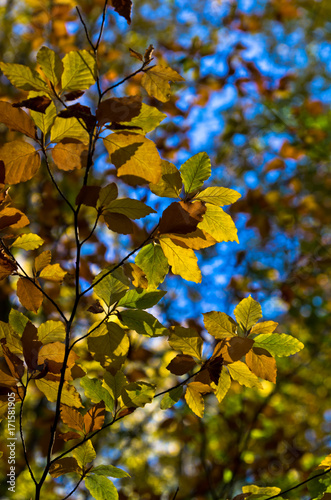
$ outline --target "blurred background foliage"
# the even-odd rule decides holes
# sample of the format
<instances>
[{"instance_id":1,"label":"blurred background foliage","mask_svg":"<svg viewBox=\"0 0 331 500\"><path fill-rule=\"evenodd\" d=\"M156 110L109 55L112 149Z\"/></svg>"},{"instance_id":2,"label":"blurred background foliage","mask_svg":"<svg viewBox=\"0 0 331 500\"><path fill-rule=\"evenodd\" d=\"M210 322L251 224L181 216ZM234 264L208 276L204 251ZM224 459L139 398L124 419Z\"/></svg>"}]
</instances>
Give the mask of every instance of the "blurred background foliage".
<instances>
[{"instance_id":1,"label":"blurred background foliage","mask_svg":"<svg viewBox=\"0 0 331 500\"><path fill-rule=\"evenodd\" d=\"M99 49L99 64L104 87L123 78L139 67L129 53L129 47L141 53L152 43L155 48L155 59L176 69L186 80L185 85L178 85L170 100L163 104L144 95L144 101L157 107L169 116L150 136L156 143L161 155L178 166L193 154L205 150L213 160L213 183L239 190L243 196L230 210L237 224L240 244L226 243L201 251L199 261L203 274L202 285L192 285L174 276L168 277L165 287L169 292L156 311L167 327L175 321L202 329L202 312L217 310L231 314L238 301L250 294L261 302L264 317L280 322L279 332L290 333L305 343L305 350L289 359L279 358L277 384L263 382L263 389L245 389L234 384L221 405L208 398L205 416L201 421L180 401L173 409L161 412L157 401L127 417L109 432L100 436L95 448L115 465L126 466L134 480L120 482L120 499L143 500L172 499L178 486L177 500L227 499L241 492L241 486L249 483L286 488L307 478L320 459L330 452L331 407L330 396L331 383L330 362L331 292L330 285L331 251L330 143L331 127L331 4L326 0L134 0L131 27L109 7L104 39ZM36 51L45 44L63 54L75 48L89 48L72 0L7 0L0 3L0 50L3 61L34 65ZM72 247L63 236L69 223L67 210L42 172L32 182L12 189L15 205L24 210L28 204L34 231L48 241L60 241L53 259L68 268ZM160 342L142 341L137 337L133 342L129 379L136 380L145 377L163 389L177 383L165 368L169 360ZM115 261L144 239L144 231L138 224L131 238L99 232L95 239L103 242L95 256L93 246L83 262L86 281L103 262ZM98 33L104 0L79 0L78 4L91 33ZM1 76L0 99L20 101L27 94L16 90ZM105 151L100 147L95 166L96 178L112 177L111 165L105 165ZM1 320L8 319L10 282L2 282L0 290ZM138 75L116 89L116 96L140 93ZM34 403L31 395L30 425L42 415L46 423L48 409L44 402ZM128 186L121 185L121 190L155 205L161 201L141 187L133 195ZM44 429L35 429L28 447L37 457ZM311 498L304 486L285 498ZM1 128L1 144L13 138L14 133ZM93 87L85 96L86 104L95 105L95 91ZM24 491L25 472L18 478L17 491ZM84 491L75 494L78 499L89 498ZM29 498L19 493L12 498ZM91 373L97 369L90 360Z\"/></svg>"}]
</instances>

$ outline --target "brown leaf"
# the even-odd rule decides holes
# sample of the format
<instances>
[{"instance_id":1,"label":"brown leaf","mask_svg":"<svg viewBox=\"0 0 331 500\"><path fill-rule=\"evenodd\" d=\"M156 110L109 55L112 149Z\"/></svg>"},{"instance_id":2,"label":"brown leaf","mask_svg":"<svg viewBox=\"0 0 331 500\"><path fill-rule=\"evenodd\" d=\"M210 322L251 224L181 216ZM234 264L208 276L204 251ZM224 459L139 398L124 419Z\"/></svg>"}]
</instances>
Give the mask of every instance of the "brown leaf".
<instances>
[{"instance_id":1,"label":"brown leaf","mask_svg":"<svg viewBox=\"0 0 331 500\"><path fill-rule=\"evenodd\" d=\"M75 201L76 205L84 204L84 205L92 207L96 207L101 187L99 186L94 185L91 185L87 186L83 186L77 196Z\"/></svg>"},{"instance_id":2,"label":"brown leaf","mask_svg":"<svg viewBox=\"0 0 331 500\"><path fill-rule=\"evenodd\" d=\"M269 381L273 383L276 383L277 370L276 361L273 357L269 352L262 348L254 348L248 352L245 359L247 365L251 370L254 374L261 378Z\"/></svg>"},{"instance_id":3,"label":"brown leaf","mask_svg":"<svg viewBox=\"0 0 331 500\"><path fill-rule=\"evenodd\" d=\"M85 123L88 129L91 130L94 128L96 121L96 117L91 113L91 109L87 106L82 105L79 103L70 106L60 112L57 116L64 118L69 118L74 117L78 119L82 119Z\"/></svg>"},{"instance_id":4,"label":"brown leaf","mask_svg":"<svg viewBox=\"0 0 331 500\"><path fill-rule=\"evenodd\" d=\"M0 230L4 229L8 227L15 228L22 228L29 224L29 220L24 213L17 209L13 207L5 206L0 212Z\"/></svg>"},{"instance_id":5,"label":"brown leaf","mask_svg":"<svg viewBox=\"0 0 331 500\"><path fill-rule=\"evenodd\" d=\"M131 16L132 0L111 0L111 2L115 10L118 14L126 19L128 24L131 24Z\"/></svg>"},{"instance_id":6,"label":"brown leaf","mask_svg":"<svg viewBox=\"0 0 331 500\"><path fill-rule=\"evenodd\" d=\"M85 431L87 435L91 432L101 429L104 422L105 416L105 405L103 400L92 407L84 416Z\"/></svg>"},{"instance_id":7,"label":"brown leaf","mask_svg":"<svg viewBox=\"0 0 331 500\"><path fill-rule=\"evenodd\" d=\"M51 103L52 101L51 99L45 96L39 96L31 98L30 98L11 105L15 108L19 108L24 107L41 113L45 113L46 110Z\"/></svg>"},{"instance_id":8,"label":"brown leaf","mask_svg":"<svg viewBox=\"0 0 331 500\"><path fill-rule=\"evenodd\" d=\"M43 294L29 279L20 277L18 281L17 286L17 295L21 304L28 310L37 313L43 301ZM37 280L35 284L38 284Z\"/></svg>"},{"instance_id":9,"label":"brown leaf","mask_svg":"<svg viewBox=\"0 0 331 500\"><path fill-rule=\"evenodd\" d=\"M202 202L199 201L194 203L190 202L174 202L164 211L160 220L159 229L160 234L170 233L187 234L195 231L199 222L203 220L203 215L206 211L206 208Z\"/></svg>"},{"instance_id":10,"label":"brown leaf","mask_svg":"<svg viewBox=\"0 0 331 500\"><path fill-rule=\"evenodd\" d=\"M87 310L93 314L99 314L103 312L104 312L104 310L98 299L87 309Z\"/></svg>"},{"instance_id":11,"label":"brown leaf","mask_svg":"<svg viewBox=\"0 0 331 500\"><path fill-rule=\"evenodd\" d=\"M79 431L84 432L84 419L80 412L77 410L71 407L69 407L65 405L61 405L61 417L62 421L72 429L78 430Z\"/></svg>"},{"instance_id":12,"label":"brown leaf","mask_svg":"<svg viewBox=\"0 0 331 500\"><path fill-rule=\"evenodd\" d=\"M73 101L81 97L85 92L86 91L77 90L67 93L63 96L65 101Z\"/></svg>"},{"instance_id":13,"label":"brown leaf","mask_svg":"<svg viewBox=\"0 0 331 500\"><path fill-rule=\"evenodd\" d=\"M82 435L78 433L73 431L68 431L70 432L63 433L59 433L57 434L57 438L61 439L67 442L67 441L75 439L81 439Z\"/></svg>"},{"instance_id":14,"label":"brown leaf","mask_svg":"<svg viewBox=\"0 0 331 500\"><path fill-rule=\"evenodd\" d=\"M45 370L45 366L43 364L41 365L38 364L38 355L39 351L42 346L42 342L38 340L37 332L37 328L29 321L26 325L22 335L22 339L23 353L25 361L29 369L33 371L38 370L40 371Z\"/></svg>"},{"instance_id":15,"label":"brown leaf","mask_svg":"<svg viewBox=\"0 0 331 500\"><path fill-rule=\"evenodd\" d=\"M0 122L5 124L9 128L20 132L26 135L31 138L36 139L36 128L34 123L27 113L20 109L16 109L8 102L0 101Z\"/></svg>"},{"instance_id":16,"label":"brown leaf","mask_svg":"<svg viewBox=\"0 0 331 500\"><path fill-rule=\"evenodd\" d=\"M139 115L141 108L142 104L140 96L129 96L131 97L115 98L110 98L106 100L101 102L97 110L96 115L98 122L100 126L110 122L129 122L133 118Z\"/></svg>"},{"instance_id":17,"label":"brown leaf","mask_svg":"<svg viewBox=\"0 0 331 500\"><path fill-rule=\"evenodd\" d=\"M4 339L1 340L3 354L7 364L12 376L16 379L20 380L24 374L25 369L24 368L24 364L22 360L15 354L12 353L9 349L7 345L3 341Z\"/></svg>"},{"instance_id":18,"label":"brown leaf","mask_svg":"<svg viewBox=\"0 0 331 500\"><path fill-rule=\"evenodd\" d=\"M0 184L2 189L3 187L3 186L5 183L5 165L3 161L1 159L0 162Z\"/></svg>"},{"instance_id":19,"label":"brown leaf","mask_svg":"<svg viewBox=\"0 0 331 500\"><path fill-rule=\"evenodd\" d=\"M195 360L192 356L183 354L180 354L176 356L172 360L167 366L166 368L172 373L176 375L183 375L189 372L196 364Z\"/></svg>"},{"instance_id":20,"label":"brown leaf","mask_svg":"<svg viewBox=\"0 0 331 500\"><path fill-rule=\"evenodd\" d=\"M148 48L146 50L144 56L144 61L145 63L149 63L152 59L153 51L154 53L154 48L152 44L150 44Z\"/></svg>"},{"instance_id":21,"label":"brown leaf","mask_svg":"<svg viewBox=\"0 0 331 500\"><path fill-rule=\"evenodd\" d=\"M37 256L34 263L35 271L38 273L48 265L50 264L51 260L51 251L49 250L43 252Z\"/></svg>"},{"instance_id":22,"label":"brown leaf","mask_svg":"<svg viewBox=\"0 0 331 500\"><path fill-rule=\"evenodd\" d=\"M56 145L52 150L52 157L54 162L59 169L66 171L77 169L81 169L81 168L86 166L88 153L87 146L81 142L77 140L63 140Z\"/></svg>"},{"instance_id":23,"label":"brown leaf","mask_svg":"<svg viewBox=\"0 0 331 500\"><path fill-rule=\"evenodd\" d=\"M222 356L225 364L234 363L232 362L238 361L251 349L254 343L252 339L240 337L235 336L230 338L223 339L219 342L217 344L214 350L214 352L211 358L212 360L218 357L218 356Z\"/></svg>"},{"instance_id":24,"label":"brown leaf","mask_svg":"<svg viewBox=\"0 0 331 500\"><path fill-rule=\"evenodd\" d=\"M129 51L132 58L133 57L143 62L143 58L142 54L141 54L138 52L130 48L129 47Z\"/></svg>"},{"instance_id":25,"label":"brown leaf","mask_svg":"<svg viewBox=\"0 0 331 500\"><path fill-rule=\"evenodd\" d=\"M107 225L110 230L120 234L131 234L134 232L134 228L133 223L126 215L114 213L107 212L103 214L103 216L105 221Z\"/></svg>"},{"instance_id":26,"label":"brown leaf","mask_svg":"<svg viewBox=\"0 0 331 500\"><path fill-rule=\"evenodd\" d=\"M40 365L47 362L50 374L49 372L47 378L52 379L51 374L58 375L60 374L62 368L65 352L65 345L60 342L53 342L42 346L39 352L38 358L38 362ZM66 380L71 380L72 378L70 370L75 364L75 362L78 357L76 353L72 350L69 355L67 362L67 365L65 377Z\"/></svg>"},{"instance_id":27,"label":"brown leaf","mask_svg":"<svg viewBox=\"0 0 331 500\"><path fill-rule=\"evenodd\" d=\"M66 474L70 472L76 472L80 473L81 469L77 462L75 458L71 457L66 457L58 460L52 464L49 470L50 475L54 478L56 478L62 475Z\"/></svg>"},{"instance_id":28,"label":"brown leaf","mask_svg":"<svg viewBox=\"0 0 331 500\"><path fill-rule=\"evenodd\" d=\"M17 270L17 266L15 262L5 254L3 252L1 248L0 253L0 280L4 279L13 273Z\"/></svg>"},{"instance_id":29,"label":"brown leaf","mask_svg":"<svg viewBox=\"0 0 331 500\"><path fill-rule=\"evenodd\" d=\"M208 372L211 382L212 381L217 385L219 381L219 379L224 361L222 356L220 355L221 356L217 356L213 359L208 362L207 366Z\"/></svg>"}]
</instances>

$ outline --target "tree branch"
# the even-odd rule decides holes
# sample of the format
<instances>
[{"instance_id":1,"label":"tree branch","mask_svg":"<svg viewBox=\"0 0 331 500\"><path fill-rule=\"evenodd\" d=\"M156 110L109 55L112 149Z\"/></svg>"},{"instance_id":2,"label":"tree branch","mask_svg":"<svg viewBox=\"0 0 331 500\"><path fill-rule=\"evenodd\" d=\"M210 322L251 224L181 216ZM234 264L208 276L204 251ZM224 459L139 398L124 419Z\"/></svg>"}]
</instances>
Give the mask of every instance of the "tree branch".
<instances>
[{"instance_id":1,"label":"tree branch","mask_svg":"<svg viewBox=\"0 0 331 500\"><path fill-rule=\"evenodd\" d=\"M282 491L278 494L267 498L266 500L270 500L276 498L277 498L293 490L298 488L307 483L330 472L331 471L331 467L318 474L306 480L286 490Z\"/></svg>"},{"instance_id":2,"label":"tree branch","mask_svg":"<svg viewBox=\"0 0 331 500\"><path fill-rule=\"evenodd\" d=\"M109 91L119 86L139 73L145 71L145 69L151 61L147 61L149 62L144 62L140 68L123 79L115 84L109 87L105 90L102 93L101 97L102 97ZM155 66L151 66L151 67L147 69L150 69Z\"/></svg>"}]
</instances>

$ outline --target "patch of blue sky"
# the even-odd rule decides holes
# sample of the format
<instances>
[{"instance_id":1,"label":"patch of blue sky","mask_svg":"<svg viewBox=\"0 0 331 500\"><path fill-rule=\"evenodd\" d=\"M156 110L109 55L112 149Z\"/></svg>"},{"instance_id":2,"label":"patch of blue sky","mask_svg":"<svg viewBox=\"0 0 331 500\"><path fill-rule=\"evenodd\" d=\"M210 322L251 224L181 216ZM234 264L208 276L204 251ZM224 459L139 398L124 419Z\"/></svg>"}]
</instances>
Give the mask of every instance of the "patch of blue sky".
<instances>
[{"instance_id":1,"label":"patch of blue sky","mask_svg":"<svg viewBox=\"0 0 331 500\"><path fill-rule=\"evenodd\" d=\"M209 76L211 74L221 77L225 77L228 71L228 66L225 59L226 56L223 54L218 54L216 55L210 55L202 57L200 61L200 73L201 77Z\"/></svg>"}]
</instances>

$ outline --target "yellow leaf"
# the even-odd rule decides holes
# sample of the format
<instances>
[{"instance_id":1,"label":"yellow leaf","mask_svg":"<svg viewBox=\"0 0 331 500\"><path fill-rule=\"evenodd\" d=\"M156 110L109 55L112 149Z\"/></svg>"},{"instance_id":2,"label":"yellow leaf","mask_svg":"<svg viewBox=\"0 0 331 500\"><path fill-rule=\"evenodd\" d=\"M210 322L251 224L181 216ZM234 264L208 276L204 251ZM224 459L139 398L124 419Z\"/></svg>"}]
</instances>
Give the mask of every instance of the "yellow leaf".
<instances>
[{"instance_id":1,"label":"yellow leaf","mask_svg":"<svg viewBox=\"0 0 331 500\"><path fill-rule=\"evenodd\" d=\"M80 50L76 51L72 51L66 54L62 61L64 69L61 80L62 86L62 91L75 90L85 90L95 83L96 73L96 62L94 57L90 53L85 50Z\"/></svg>"},{"instance_id":2,"label":"yellow leaf","mask_svg":"<svg viewBox=\"0 0 331 500\"><path fill-rule=\"evenodd\" d=\"M64 457L66 458L59 459L51 465L49 472L52 477L55 478L59 477L62 475L67 474L71 472L75 472L79 474L81 474L82 470L79 466L75 458L71 457Z\"/></svg>"},{"instance_id":3,"label":"yellow leaf","mask_svg":"<svg viewBox=\"0 0 331 500\"><path fill-rule=\"evenodd\" d=\"M36 257L34 264L35 271L38 272L40 271L48 265L50 264L51 260L51 251L48 250L41 253L41 254Z\"/></svg>"},{"instance_id":4,"label":"yellow leaf","mask_svg":"<svg viewBox=\"0 0 331 500\"><path fill-rule=\"evenodd\" d=\"M63 270L62 269L59 264L55 264L51 265L48 265L42 269L39 276L44 279L55 282L62 282L64 277L67 273Z\"/></svg>"},{"instance_id":5,"label":"yellow leaf","mask_svg":"<svg viewBox=\"0 0 331 500\"><path fill-rule=\"evenodd\" d=\"M42 304L43 300L43 294L29 279L25 278L19 278L17 285L17 295L22 305L27 309L36 313ZM38 284L38 282L35 283Z\"/></svg>"},{"instance_id":6,"label":"yellow leaf","mask_svg":"<svg viewBox=\"0 0 331 500\"><path fill-rule=\"evenodd\" d=\"M166 160L162 160L161 165L162 175L159 181L155 184L151 183L149 187L152 192L158 196L163 197L178 198L181 192L182 188L182 182L180 173L176 166Z\"/></svg>"},{"instance_id":7,"label":"yellow leaf","mask_svg":"<svg viewBox=\"0 0 331 500\"><path fill-rule=\"evenodd\" d=\"M326 457L325 457L319 465L318 468L327 468L331 467L331 454L330 454Z\"/></svg>"},{"instance_id":8,"label":"yellow leaf","mask_svg":"<svg viewBox=\"0 0 331 500\"><path fill-rule=\"evenodd\" d=\"M25 250L33 250L37 248L42 245L44 241L41 237L37 235L32 233L27 233L29 234L24 234L20 236L16 239L12 245L12 247L19 248Z\"/></svg>"},{"instance_id":9,"label":"yellow leaf","mask_svg":"<svg viewBox=\"0 0 331 500\"><path fill-rule=\"evenodd\" d=\"M222 187L208 187L196 195L193 199L199 199L205 202L215 205L220 206L229 205L233 203L238 200L242 196L237 191L230 189Z\"/></svg>"},{"instance_id":10,"label":"yellow leaf","mask_svg":"<svg viewBox=\"0 0 331 500\"><path fill-rule=\"evenodd\" d=\"M146 71L145 72L141 80L141 84L145 89L149 95L156 98L162 102L168 101L170 97L170 86L169 81L173 82L177 82L184 81L184 78L180 76L177 72L169 67L166 67L157 65Z\"/></svg>"},{"instance_id":11,"label":"yellow leaf","mask_svg":"<svg viewBox=\"0 0 331 500\"><path fill-rule=\"evenodd\" d=\"M80 396L75 387L71 385L67 382L64 382L61 398L61 403L66 405L70 407L74 407L78 408L83 407L81 401ZM45 379L34 380L38 388L46 397L50 402L56 402L58 396L59 382L51 380Z\"/></svg>"},{"instance_id":12,"label":"yellow leaf","mask_svg":"<svg viewBox=\"0 0 331 500\"><path fill-rule=\"evenodd\" d=\"M20 228L24 227L29 224L29 220L24 213L17 209L12 207L6 207L0 211L0 228L1 230L7 227L16 228Z\"/></svg>"},{"instance_id":13,"label":"yellow leaf","mask_svg":"<svg viewBox=\"0 0 331 500\"><path fill-rule=\"evenodd\" d=\"M201 273L197 263L197 257L192 249L177 245L167 236L160 236L160 244L165 255L171 268L173 273L181 276L183 279L197 283L201 283Z\"/></svg>"},{"instance_id":14,"label":"yellow leaf","mask_svg":"<svg viewBox=\"0 0 331 500\"><path fill-rule=\"evenodd\" d=\"M231 337L236 335L236 330L237 326L233 319L225 313L216 311L211 311L203 314L204 318L204 324L208 332L216 338L224 338Z\"/></svg>"},{"instance_id":15,"label":"yellow leaf","mask_svg":"<svg viewBox=\"0 0 331 500\"><path fill-rule=\"evenodd\" d=\"M238 244L239 242L237 235L237 230L233 221L231 217L223 211L220 207L207 203L206 204L207 211L204 213L203 221L198 224L198 228L202 229L212 236L215 240L219 242L224 241L236 241Z\"/></svg>"},{"instance_id":16,"label":"yellow leaf","mask_svg":"<svg viewBox=\"0 0 331 500\"><path fill-rule=\"evenodd\" d=\"M275 329L278 325L278 323L273 321L267 321L263 322L257 323L251 327L251 334L258 334L273 333Z\"/></svg>"},{"instance_id":17,"label":"yellow leaf","mask_svg":"<svg viewBox=\"0 0 331 500\"><path fill-rule=\"evenodd\" d=\"M262 317L262 312L261 305L250 296L241 301L236 307L234 311L234 314L237 320L237 321L244 330L247 331Z\"/></svg>"},{"instance_id":18,"label":"yellow leaf","mask_svg":"<svg viewBox=\"0 0 331 500\"><path fill-rule=\"evenodd\" d=\"M35 175L39 168L40 164L40 157L38 153L32 145L26 142L20 141L13 141L5 144L0 151L0 159L5 163L5 182L8 184L17 184L31 179Z\"/></svg>"},{"instance_id":19,"label":"yellow leaf","mask_svg":"<svg viewBox=\"0 0 331 500\"><path fill-rule=\"evenodd\" d=\"M276 383L277 370L275 357L274 359L269 352L261 348L254 348L247 353L245 359L247 365L254 374L261 378L269 381L273 383Z\"/></svg>"},{"instance_id":20,"label":"yellow leaf","mask_svg":"<svg viewBox=\"0 0 331 500\"><path fill-rule=\"evenodd\" d=\"M168 234L167 236L177 245L196 250L209 247L217 243L215 239L207 233L202 230L197 228L194 232L183 235L181 234Z\"/></svg>"},{"instance_id":21,"label":"yellow leaf","mask_svg":"<svg viewBox=\"0 0 331 500\"><path fill-rule=\"evenodd\" d=\"M35 139L36 135L36 130L35 126L33 122L27 113L22 110L18 108L13 108L9 102L0 101L0 122L5 124L9 128L20 132L24 134L33 139Z\"/></svg>"},{"instance_id":22,"label":"yellow leaf","mask_svg":"<svg viewBox=\"0 0 331 500\"><path fill-rule=\"evenodd\" d=\"M230 375L232 379L238 381L242 385L249 387L261 387L261 383L259 381L257 376L249 370L248 366L244 363L240 361L237 361L228 365L227 365Z\"/></svg>"},{"instance_id":23,"label":"yellow leaf","mask_svg":"<svg viewBox=\"0 0 331 500\"><path fill-rule=\"evenodd\" d=\"M219 402L221 402L230 388L231 384L231 380L229 375L228 372L225 367L222 367L222 368L218 383L216 387L215 395Z\"/></svg>"},{"instance_id":24,"label":"yellow leaf","mask_svg":"<svg viewBox=\"0 0 331 500\"><path fill-rule=\"evenodd\" d=\"M93 354L95 359L101 363L104 366L108 365L115 361L120 365L125 361L130 345L129 338L122 328L121 328L116 324L110 322L103 326L102 333L100 330L97 337L88 337L88 345L89 349Z\"/></svg>"},{"instance_id":25,"label":"yellow leaf","mask_svg":"<svg viewBox=\"0 0 331 500\"><path fill-rule=\"evenodd\" d=\"M38 338L43 344L47 344L53 342L60 341L60 342L64 341L66 332L65 329L65 325L60 321L56 321L50 320L41 324L38 328Z\"/></svg>"},{"instance_id":26,"label":"yellow leaf","mask_svg":"<svg viewBox=\"0 0 331 500\"><path fill-rule=\"evenodd\" d=\"M80 466L83 467L94 460L96 456L96 453L93 447L91 440L88 440L82 444L74 450L73 450L72 454L77 461Z\"/></svg>"},{"instance_id":27,"label":"yellow leaf","mask_svg":"<svg viewBox=\"0 0 331 500\"><path fill-rule=\"evenodd\" d=\"M202 344L203 342L201 337L198 332L194 329L181 327L182 326L175 326L170 329L169 343L172 348L180 351L186 355L191 355L201 360Z\"/></svg>"},{"instance_id":28,"label":"yellow leaf","mask_svg":"<svg viewBox=\"0 0 331 500\"><path fill-rule=\"evenodd\" d=\"M189 407L198 417L202 418L204 413L204 400L202 396L202 392L210 392L210 388L208 385L202 384L199 382L192 382L187 385L185 395L185 399ZM205 391L204 389L205 386Z\"/></svg>"},{"instance_id":29,"label":"yellow leaf","mask_svg":"<svg viewBox=\"0 0 331 500\"><path fill-rule=\"evenodd\" d=\"M45 136L49 131L53 124L57 114L56 107L52 101L44 113L39 112L31 110L31 117L36 125L43 133ZM31 91L29 94L29 98L37 97L42 96L45 94L43 92L39 92Z\"/></svg>"},{"instance_id":30,"label":"yellow leaf","mask_svg":"<svg viewBox=\"0 0 331 500\"><path fill-rule=\"evenodd\" d=\"M65 139L76 139L86 144L89 142L89 134L84 128L82 124L78 119L74 117L66 118L57 117L54 122L54 124L51 129L51 135L50 139L52 143L57 143Z\"/></svg>"},{"instance_id":31,"label":"yellow leaf","mask_svg":"<svg viewBox=\"0 0 331 500\"><path fill-rule=\"evenodd\" d=\"M76 169L80 169L86 166L87 162L88 151L86 145L79 141L74 142L60 142L53 148L52 153L52 157L55 164L60 170L68 171Z\"/></svg>"},{"instance_id":32,"label":"yellow leaf","mask_svg":"<svg viewBox=\"0 0 331 500\"><path fill-rule=\"evenodd\" d=\"M154 143L142 135L123 132L124 133L114 133L107 136L104 140L104 144L110 156L111 161L117 169L118 176L133 176L137 178L137 183L144 183L148 182L157 183L161 175L161 159Z\"/></svg>"}]
</instances>

